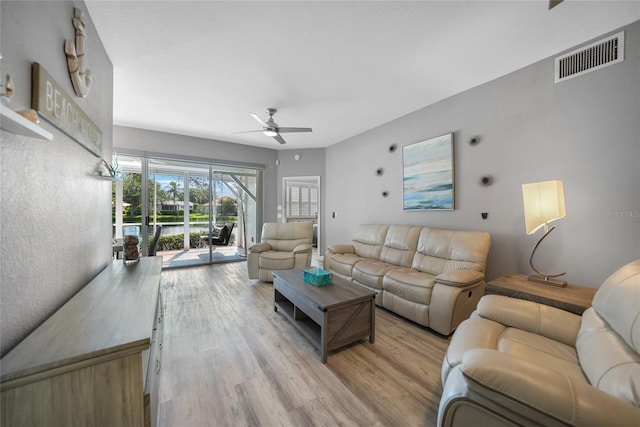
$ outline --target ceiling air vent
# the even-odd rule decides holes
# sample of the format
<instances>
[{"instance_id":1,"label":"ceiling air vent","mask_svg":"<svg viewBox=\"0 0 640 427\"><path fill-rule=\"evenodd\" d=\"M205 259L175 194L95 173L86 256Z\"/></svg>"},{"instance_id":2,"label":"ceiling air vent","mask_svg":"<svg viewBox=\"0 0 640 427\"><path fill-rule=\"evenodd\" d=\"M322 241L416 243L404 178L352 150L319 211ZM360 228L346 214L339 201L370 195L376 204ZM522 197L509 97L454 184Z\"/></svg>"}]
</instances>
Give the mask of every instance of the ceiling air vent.
<instances>
[{"instance_id":1,"label":"ceiling air vent","mask_svg":"<svg viewBox=\"0 0 640 427\"><path fill-rule=\"evenodd\" d=\"M598 69L620 62L624 60L624 32L620 32L606 38L563 55L555 59L555 83L579 76Z\"/></svg>"}]
</instances>

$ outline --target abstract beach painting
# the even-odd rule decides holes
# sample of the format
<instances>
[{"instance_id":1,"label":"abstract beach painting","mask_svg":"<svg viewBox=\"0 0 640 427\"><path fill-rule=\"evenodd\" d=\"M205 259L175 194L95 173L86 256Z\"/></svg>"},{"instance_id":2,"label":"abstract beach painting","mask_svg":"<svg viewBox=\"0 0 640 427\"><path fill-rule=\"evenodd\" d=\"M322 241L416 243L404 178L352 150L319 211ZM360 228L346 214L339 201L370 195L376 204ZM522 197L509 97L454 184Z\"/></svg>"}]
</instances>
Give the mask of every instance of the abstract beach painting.
<instances>
[{"instance_id":1,"label":"abstract beach painting","mask_svg":"<svg viewBox=\"0 0 640 427\"><path fill-rule=\"evenodd\" d=\"M403 147L403 210L454 210L454 176L453 153L453 134L450 133Z\"/></svg>"}]
</instances>

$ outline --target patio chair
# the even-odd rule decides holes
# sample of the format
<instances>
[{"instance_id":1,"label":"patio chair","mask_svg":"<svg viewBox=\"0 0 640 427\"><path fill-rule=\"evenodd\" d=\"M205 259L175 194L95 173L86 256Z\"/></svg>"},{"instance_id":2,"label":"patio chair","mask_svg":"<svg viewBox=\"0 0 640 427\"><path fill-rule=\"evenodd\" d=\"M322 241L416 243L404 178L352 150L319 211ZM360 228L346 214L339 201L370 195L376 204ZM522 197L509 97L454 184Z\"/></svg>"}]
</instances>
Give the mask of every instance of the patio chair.
<instances>
[{"instance_id":1,"label":"patio chair","mask_svg":"<svg viewBox=\"0 0 640 427\"><path fill-rule=\"evenodd\" d=\"M230 226L226 223L219 232L217 237L211 237L211 244L217 246L228 246L229 244L233 228L235 227L233 222Z\"/></svg>"},{"instance_id":2,"label":"patio chair","mask_svg":"<svg viewBox=\"0 0 640 427\"><path fill-rule=\"evenodd\" d=\"M149 246L148 251L148 256L156 256L156 254L163 225L159 224L157 225L156 226L156 230L153 238L152 241Z\"/></svg>"}]
</instances>

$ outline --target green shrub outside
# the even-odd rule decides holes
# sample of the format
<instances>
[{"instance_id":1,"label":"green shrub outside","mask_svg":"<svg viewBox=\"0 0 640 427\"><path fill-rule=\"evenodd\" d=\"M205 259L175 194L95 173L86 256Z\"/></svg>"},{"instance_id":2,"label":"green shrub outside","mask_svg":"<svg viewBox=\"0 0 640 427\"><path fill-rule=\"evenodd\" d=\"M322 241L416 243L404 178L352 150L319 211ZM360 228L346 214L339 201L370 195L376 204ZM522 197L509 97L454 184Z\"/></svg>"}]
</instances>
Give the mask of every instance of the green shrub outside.
<instances>
[{"instance_id":1,"label":"green shrub outside","mask_svg":"<svg viewBox=\"0 0 640 427\"><path fill-rule=\"evenodd\" d=\"M157 250L162 251L179 250L184 249L184 232L179 234L164 236L160 236ZM205 247L207 243L202 241L200 237L203 234L199 232L192 232L189 235L190 248L196 248ZM230 242L235 242L235 233L231 234ZM151 244L152 238L150 238L148 244Z\"/></svg>"},{"instance_id":2,"label":"green shrub outside","mask_svg":"<svg viewBox=\"0 0 640 427\"><path fill-rule=\"evenodd\" d=\"M156 217L158 223L171 223L173 222L180 223L184 221L184 215L160 215ZM209 222L209 216L205 214L189 214L189 222ZM142 215L137 215L131 216L123 215L123 223L142 223ZM218 215L216 219L217 219L217 223L230 222L237 222L237 216L222 216ZM115 224L115 215L112 215L113 224Z\"/></svg>"}]
</instances>

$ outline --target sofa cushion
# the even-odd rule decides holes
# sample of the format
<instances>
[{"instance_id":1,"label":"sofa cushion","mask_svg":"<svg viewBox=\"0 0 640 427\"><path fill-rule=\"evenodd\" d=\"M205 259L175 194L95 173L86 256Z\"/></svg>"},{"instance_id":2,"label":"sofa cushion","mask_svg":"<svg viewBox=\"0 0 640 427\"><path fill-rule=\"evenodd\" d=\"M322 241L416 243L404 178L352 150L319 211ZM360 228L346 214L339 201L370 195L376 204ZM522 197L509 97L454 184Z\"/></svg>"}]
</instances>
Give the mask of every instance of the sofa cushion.
<instances>
[{"instance_id":1,"label":"sofa cushion","mask_svg":"<svg viewBox=\"0 0 640 427\"><path fill-rule=\"evenodd\" d=\"M349 254L335 254L331 255L332 259L331 264L331 270L332 270L340 275L347 277L351 277L352 273L353 267L356 263L368 260L355 254L347 253Z\"/></svg>"},{"instance_id":2,"label":"sofa cushion","mask_svg":"<svg viewBox=\"0 0 640 427\"><path fill-rule=\"evenodd\" d=\"M368 258L379 259L379 258L389 225L366 224L358 226L352 239L352 243L355 250L355 254L363 258Z\"/></svg>"},{"instance_id":3,"label":"sofa cushion","mask_svg":"<svg viewBox=\"0 0 640 427\"><path fill-rule=\"evenodd\" d=\"M427 305L430 303L434 282L434 276L427 273L423 273L409 268L397 268L387 272L383 280L383 288L385 292L389 292L404 299L418 303Z\"/></svg>"},{"instance_id":4,"label":"sofa cushion","mask_svg":"<svg viewBox=\"0 0 640 427\"><path fill-rule=\"evenodd\" d=\"M419 236L417 249L411 267L416 270L436 275L451 271L462 270L472 270L484 272L490 245L490 234L485 232L448 230L423 227Z\"/></svg>"},{"instance_id":5,"label":"sofa cushion","mask_svg":"<svg viewBox=\"0 0 640 427\"><path fill-rule=\"evenodd\" d=\"M546 337L515 328L507 327L495 321L478 317L473 317L461 323L453 336L443 364L443 382L445 382L449 371L460 363L465 352L475 348L484 348L496 350L510 355L533 364L560 372L578 381L586 382L587 380L581 370L575 348Z\"/></svg>"},{"instance_id":6,"label":"sofa cushion","mask_svg":"<svg viewBox=\"0 0 640 427\"><path fill-rule=\"evenodd\" d=\"M352 273L352 277L354 281L372 288L380 290L383 289L382 285L385 274L392 269L398 268L395 265L376 260L369 259L367 260L363 260L354 265Z\"/></svg>"},{"instance_id":7,"label":"sofa cushion","mask_svg":"<svg viewBox=\"0 0 640 427\"><path fill-rule=\"evenodd\" d=\"M577 336L580 328L581 320L580 316L560 309L531 301L511 298L499 295L485 295L478 301L476 313L481 317L493 320L502 324L544 336L571 346L575 346Z\"/></svg>"},{"instance_id":8,"label":"sofa cushion","mask_svg":"<svg viewBox=\"0 0 640 427\"><path fill-rule=\"evenodd\" d=\"M293 252L266 251L261 253L258 262L260 269L273 270L281 270L290 269L294 268L295 262L295 257Z\"/></svg>"},{"instance_id":9,"label":"sofa cushion","mask_svg":"<svg viewBox=\"0 0 640 427\"><path fill-rule=\"evenodd\" d=\"M465 353L460 368L451 373L454 380L460 370L466 379L469 392L464 398L446 385L442 395L450 398L454 396L464 403L475 414L480 407L497 415L482 424L478 424L473 416L468 418L469 424L440 420L439 425L462 425L513 426L517 425L556 426L637 426L638 411L618 399L611 398L596 390L585 381L577 380L562 372L536 365L506 354L485 349L475 349Z\"/></svg>"},{"instance_id":10,"label":"sofa cushion","mask_svg":"<svg viewBox=\"0 0 640 427\"><path fill-rule=\"evenodd\" d=\"M421 325L431 327L429 320L430 312L430 305L420 304L408 299L403 298L386 291L384 291L375 298L382 294L381 303L377 299L376 304L381 305L385 308L395 313Z\"/></svg>"},{"instance_id":11,"label":"sofa cushion","mask_svg":"<svg viewBox=\"0 0 640 427\"><path fill-rule=\"evenodd\" d=\"M500 335L496 347L497 350L533 364L562 373L574 379L586 382L586 379L579 365L575 348L546 337L514 328L506 328Z\"/></svg>"},{"instance_id":12,"label":"sofa cushion","mask_svg":"<svg viewBox=\"0 0 640 427\"><path fill-rule=\"evenodd\" d=\"M380 255L379 260L397 266L410 267L416 251L418 239L422 227L409 226L405 225L391 225L388 229Z\"/></svg>"}]
</instances>

